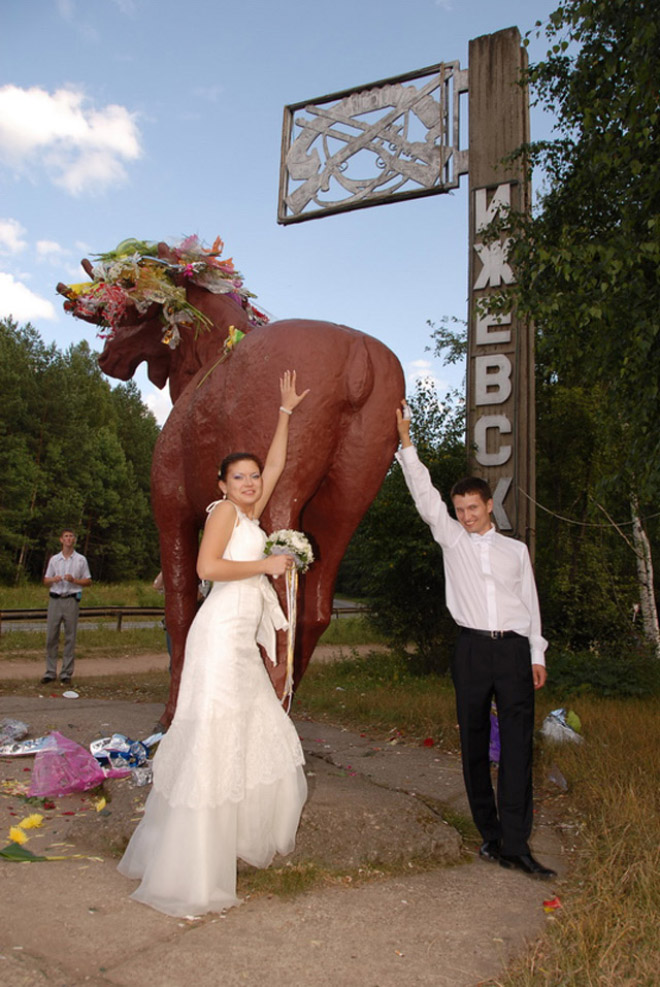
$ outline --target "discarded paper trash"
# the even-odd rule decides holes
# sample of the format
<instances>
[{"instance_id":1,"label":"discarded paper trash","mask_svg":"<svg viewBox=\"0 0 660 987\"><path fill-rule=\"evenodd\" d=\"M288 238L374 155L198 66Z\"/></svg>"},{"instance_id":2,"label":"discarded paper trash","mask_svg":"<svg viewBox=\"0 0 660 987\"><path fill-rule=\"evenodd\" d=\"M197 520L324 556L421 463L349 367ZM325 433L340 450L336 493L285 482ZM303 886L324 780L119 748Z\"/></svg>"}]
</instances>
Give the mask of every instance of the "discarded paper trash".
<instances>
[{"instance_id":1,"label":"discarded paper trash","mask_svg":"<svg viewBox=\"0 0 660 987\"><path fill-rule=\"evenodd\" d=\"M158 743L162 737L162 733L153 734L144 741L135 741L118 732L110 736L93 741L90 745L90 752L101 765L119 766L135 768L146 764L148 760L150 749Z\"/></svg>"},{"instance_id":2,"label":"discarded paper trash","mask_svg":"<svg viewBox=\"0 0 660 987\"><path fill-rule=\"evenodd\" d=\"M4 757L11 756L22 756L33 755L37 753L45 747L48 741L47 737L43 736L38 738L28 739L4 743L0 743L0 756Z\"/></svg>"}]
</instances>

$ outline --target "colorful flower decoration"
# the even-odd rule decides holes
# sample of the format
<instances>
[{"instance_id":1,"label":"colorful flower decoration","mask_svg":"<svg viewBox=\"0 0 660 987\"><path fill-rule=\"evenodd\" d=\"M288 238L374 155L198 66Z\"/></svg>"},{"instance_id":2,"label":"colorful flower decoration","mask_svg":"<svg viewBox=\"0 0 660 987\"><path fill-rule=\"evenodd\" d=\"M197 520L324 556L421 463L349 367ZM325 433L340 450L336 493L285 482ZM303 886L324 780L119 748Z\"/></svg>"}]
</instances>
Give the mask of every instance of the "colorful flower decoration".
<instances>
[{"instance_id":1,"label":"colorful flower decoration","mask_svg":"<svg viewBox=\"0 0 660 987\"><path fill-rule=\"evenodd\" d=\"M218 236L210 249L204 247L195 234L169 248L169 259L159 257L157 242L132 239L123 240L113 251L96 255L97 262L92 269L92 281L66 286L67 308L76 316L89 318L107 327L107 331L99 334L104 338L112 337L131 303L142 316L154 302L161 306L161 318L164 324L163 343L174 349L181 340L181 328L189 327L199 331L212 329L212 323L202 312L187 301L185 283L189 282L216 294L226 294L238 302L246 312L251 325L258 326L268 323L268 317L251 304L250 299L256 297L244 287L242 275L234 268L233 259L221 259L224 243Z\"/></svg>"}]
</instances>

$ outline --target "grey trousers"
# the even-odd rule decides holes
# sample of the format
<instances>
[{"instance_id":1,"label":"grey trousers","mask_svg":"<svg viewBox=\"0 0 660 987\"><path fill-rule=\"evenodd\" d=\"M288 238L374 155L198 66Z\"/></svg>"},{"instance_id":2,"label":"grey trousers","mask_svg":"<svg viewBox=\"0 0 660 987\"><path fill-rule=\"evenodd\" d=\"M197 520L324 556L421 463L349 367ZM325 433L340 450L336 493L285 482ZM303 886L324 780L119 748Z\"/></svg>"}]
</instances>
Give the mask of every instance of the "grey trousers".
<instances>
[{"instance_id":1,"label":"grey trousers","mask_svg":"<svg viewBox=\"0 0 660 987\"><path fill-rule=\"evenodd\" d=\"M61 675L72 677L74 665L74 656L79 608L79 601L74 594L56 599L50 596L49 601L47 623L46 656L46 675L57 678L57 657L61 623L63 624L65 636L62 662Z\"/></svg>"}]
</instances>

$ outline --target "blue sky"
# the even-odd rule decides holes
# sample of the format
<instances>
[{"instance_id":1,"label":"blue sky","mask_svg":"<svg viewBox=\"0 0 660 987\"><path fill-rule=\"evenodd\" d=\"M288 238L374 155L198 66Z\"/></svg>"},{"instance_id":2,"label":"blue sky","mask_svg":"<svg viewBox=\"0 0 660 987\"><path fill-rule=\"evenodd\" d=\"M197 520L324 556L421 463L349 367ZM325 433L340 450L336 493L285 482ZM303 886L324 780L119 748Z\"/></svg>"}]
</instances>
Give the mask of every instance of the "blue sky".
<instances>
[{"instance_id":1,"label":"blue sky","mask_svg":"<svg viewBox=\"0 0 660 987\"><path fill-rule=\"evenodd\" d=\"M172 241L194 232L210 245L218 234L260 304L276 317L320 318L353 326L382 339L400 358L410 385L419 374L434 376L441 391L460 382L460 371L445 369L429 352L429 320L466 315L467 275L467 182L453 193L344 214L284 227L276 223L282 106L414 70L444 60L467 66L468 41L480 35L516 25L523 35L558 6L555 0L344 0L328 5L292 0L278 2L208 0L4 0L0 8L0 316L12 314L20 324L30 321L46 340L63 348L84 338L100 350L92 327L65 314L54 288L58 281L83 281L80 258L110 249L127 237ZM140 372L136 379L147 402L162 422L170 403ZM532 113L532 136L547 135L551 121L539 112ZM530 42L531 60L545 56L544 38Z\"/></svg>"}]
</instances>

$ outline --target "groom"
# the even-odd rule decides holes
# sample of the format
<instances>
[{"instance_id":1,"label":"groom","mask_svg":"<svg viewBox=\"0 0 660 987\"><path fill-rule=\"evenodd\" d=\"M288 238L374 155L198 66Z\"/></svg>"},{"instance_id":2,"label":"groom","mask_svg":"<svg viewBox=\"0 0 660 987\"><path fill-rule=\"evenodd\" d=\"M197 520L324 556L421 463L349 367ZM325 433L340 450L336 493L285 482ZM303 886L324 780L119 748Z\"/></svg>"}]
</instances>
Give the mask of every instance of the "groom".
<instances>
[{"instance_id":1,"label":"groom","mask_svg":"<svg viewBox=\"0 0 660 987\"><path fill-rule=\"evenodd\" d=\"M483 859L520 870L533 877L547 879L557 875L532 857L528 843L532 825L532 748L534 721L534 690L542 688L546 680L545 649L534 577L526 545L497 533L489 517L494 503L488 483L478 477L468 477L454 485L451 494L457 520L450 517L448 510L410 440L410 420L397 408L397 425L402 448L396 455L417 509L443 551L447 607L461 629L452 662L461 744L464 779L472 815L483 841L479 853ZM491 699L496 697L501 747L496 804L490 777L489 747Z\"/></svg>"}]
</instances>

